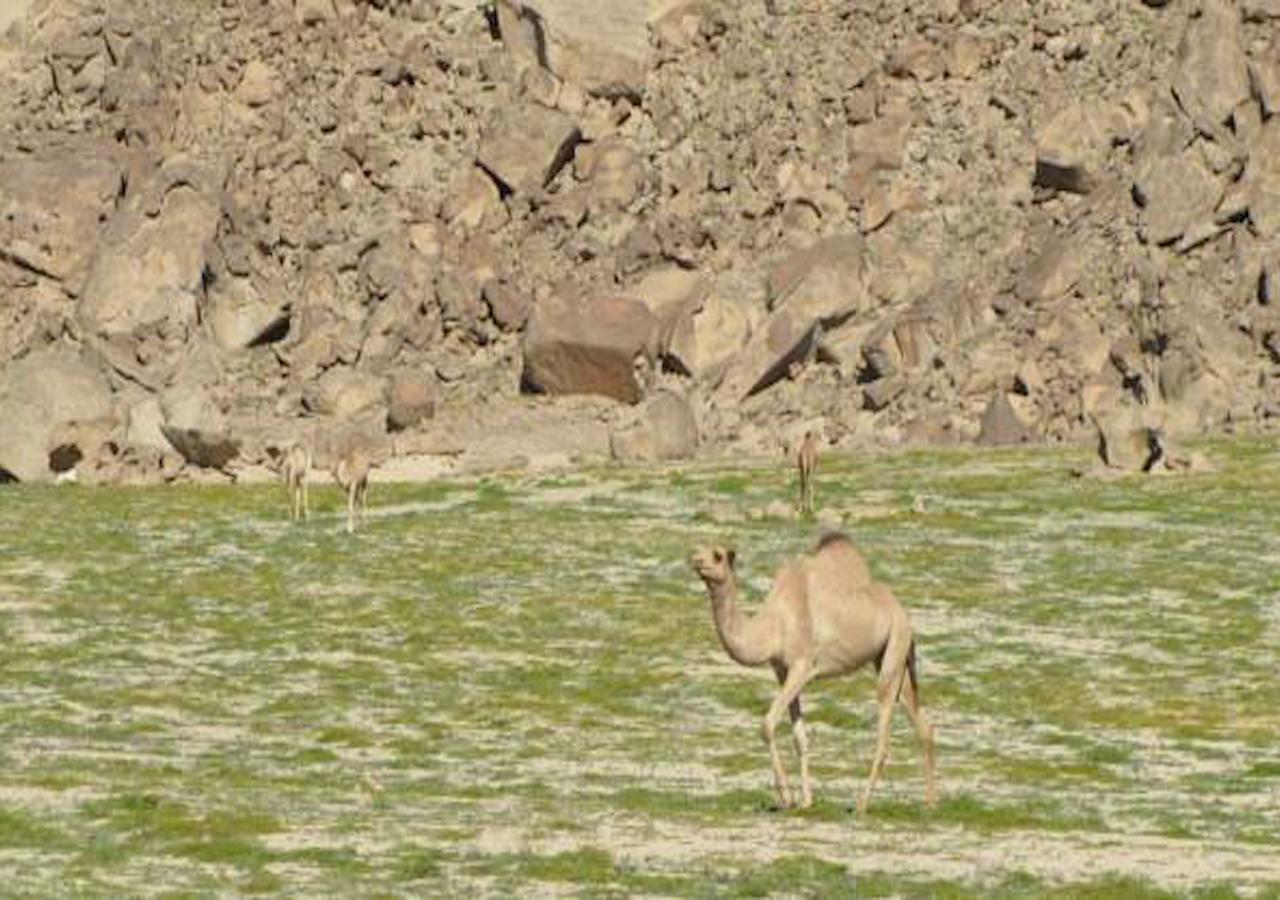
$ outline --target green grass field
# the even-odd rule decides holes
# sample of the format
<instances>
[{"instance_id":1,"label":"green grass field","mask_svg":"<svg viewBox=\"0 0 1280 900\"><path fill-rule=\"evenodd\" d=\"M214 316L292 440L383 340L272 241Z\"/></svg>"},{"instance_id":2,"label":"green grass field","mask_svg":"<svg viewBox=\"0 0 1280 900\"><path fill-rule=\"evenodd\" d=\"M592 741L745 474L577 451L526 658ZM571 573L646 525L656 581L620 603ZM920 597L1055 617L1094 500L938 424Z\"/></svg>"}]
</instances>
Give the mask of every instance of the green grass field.
<instances>
[{"instance_id":1,"label":"green grass field","mask_svg":"<svg viewBox=\"0 0 1280 900\"><path fill-rule=\"evenodd\" d=\"M609 470L559 477L514 476L373 488L368 529L346 538L336 488L316 488L311 522L290 526L282 487L124 489L14 486L0 491L0 864L5 895L298 894L318 895L853 896L1280 896L1280 446L1239 440L1202 447L1217 468L1204 474L1107 482L1070 477L1083 451L935 452L825 460L817 501L845 512L847 529L911 611L920 642L923 699L938 729L941 805L925 810L919 754L905 716L896 716L891 762L865 819L851 812L872 751L874 700L869 672L807 690L817 797L813 810L776 812L758 723L774 688L770 672L737 668L717 646L704 590L685 562L694 543L731 542L753 604L781 559L811 546L815 524L719 517L792 496L791 474L781 468Z\"/></svg>"}]
</instances>

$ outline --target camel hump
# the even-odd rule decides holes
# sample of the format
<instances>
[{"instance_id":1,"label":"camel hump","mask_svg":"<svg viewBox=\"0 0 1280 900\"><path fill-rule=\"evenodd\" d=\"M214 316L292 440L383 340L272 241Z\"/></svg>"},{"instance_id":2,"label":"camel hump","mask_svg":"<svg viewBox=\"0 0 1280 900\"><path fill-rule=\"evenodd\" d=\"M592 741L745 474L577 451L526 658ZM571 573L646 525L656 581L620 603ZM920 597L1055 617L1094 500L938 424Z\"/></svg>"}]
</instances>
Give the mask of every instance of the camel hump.
<instances>
[{"instance_id":1,"label":"camel hump","mask_svg":"<svg viewBox=\"0 0 1280 900\"><path fill-rule=\"evenodd\" d=\"M815 549L815 553L821 551L829 546L844 543L853 546L853 542L844 532L838 531L827 531L820 536Z\"/></svg>"},{"instance_id":2,"label":"camel hump","mask_svg":"<svg viewBox=\"0 0 1280 900\"><path fill-rule=\"evenodd\" d=\"M828 532L820 538L810 563L810 567L824 587L863 588L871 584L870 572L865 560L851 539L842 532Z\"/></svg>"}]
</instances>

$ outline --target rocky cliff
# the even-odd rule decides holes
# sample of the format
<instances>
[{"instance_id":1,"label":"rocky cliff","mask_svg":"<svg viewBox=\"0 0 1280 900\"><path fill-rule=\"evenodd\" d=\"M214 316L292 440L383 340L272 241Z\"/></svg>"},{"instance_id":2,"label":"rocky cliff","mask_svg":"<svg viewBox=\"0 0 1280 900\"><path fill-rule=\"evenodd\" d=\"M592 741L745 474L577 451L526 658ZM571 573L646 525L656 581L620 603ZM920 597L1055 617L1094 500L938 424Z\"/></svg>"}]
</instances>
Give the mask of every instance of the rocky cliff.
<instances>
[{"instance_id":1,"label":"rocky cliff","mask_svg":"<svg viewBox=\"0 0 1280 900\"><path fill-rule=\"evenodd\" d=\"M653 458L717 452L766 452L816 424L834 444L1083 439L1110 420L1154 422L1171 432L1273 427L1280 413L1280 9L1278 0L949 0L853 2L826 0L218 0L22 0L0 22L0 468L8 478L41 479L75 467L84 478L150 480L263 462L297 438L315 443L321 463L337 444L361 439L389 455L436 454L490 465L524 456Z\"/></svg>"}]
</instances>

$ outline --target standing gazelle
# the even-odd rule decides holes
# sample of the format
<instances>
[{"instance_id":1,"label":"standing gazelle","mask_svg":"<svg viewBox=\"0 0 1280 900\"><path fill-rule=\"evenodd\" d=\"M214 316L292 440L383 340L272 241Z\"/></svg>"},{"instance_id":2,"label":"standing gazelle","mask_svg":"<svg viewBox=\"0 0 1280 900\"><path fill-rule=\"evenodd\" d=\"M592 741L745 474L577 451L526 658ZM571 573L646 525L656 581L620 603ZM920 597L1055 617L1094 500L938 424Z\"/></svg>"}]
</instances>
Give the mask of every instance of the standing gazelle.
<instances>
[{"instance_id":1,"label":"standing gazelle","mask_svg":"<svg viewBox=\"0 0 1280 900\"><path fill-rule=\"evenodd\" d=\"M358 506L359 512L359 519L363 524L367 511L368 484L371 467L371 459L365 451L355 447L351 447L336 459L333 468L333 473L335 480L345 493L347 501L347 533L354 533Z\"/></svg>"}]
</instances>

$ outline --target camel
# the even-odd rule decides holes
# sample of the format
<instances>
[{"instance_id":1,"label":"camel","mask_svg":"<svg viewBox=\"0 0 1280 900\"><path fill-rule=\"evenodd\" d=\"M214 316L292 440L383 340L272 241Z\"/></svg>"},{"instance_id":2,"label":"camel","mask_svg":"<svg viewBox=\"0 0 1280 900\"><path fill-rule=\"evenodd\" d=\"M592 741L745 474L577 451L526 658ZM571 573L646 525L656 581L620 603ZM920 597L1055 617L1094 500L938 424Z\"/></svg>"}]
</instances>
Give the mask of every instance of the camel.
<instances>
[{"instance_id":1,"label":"camel","mask_svg":"<svg viewBox=\"0 0 1280 900\"><path fill-rule=\"evenodd\" d=\"M818 458L818 442L817 435L812 431L806 431L802 442L797 452L797 465L799 476L799 500L797 508L799 512L812 514L814 510L814 480L816 473Z\"/></svg>"},{"instance_id":2,"label":"camel","mask_svg":"<svg viewBox=\"0 0 1280 900\"><path fill-rule=\"evenodd\" d=\"M780 568L758 614L748 617L740 610L734 551L720 546L695 549L690 561L709 592L715 627L721 643L733 661L746 666L771 665L781 687L763 719L763 736L769 752L780 807L792 807L792 794L775 739L775 730L785 710L789 712L800 766L802 809L812 805L807 738L800 697L809 681L851 673L872 661L877 668L878 734L870 771L856 809L864 814L888 752L892 711L896 702L902 700L923 749L927 806L936 804L934 732L920 705L915 641L906 611L886 586L873 580L864 559L847 535L832 532L821 538L812 554L785 562Z\"/></svg>"},{"instance_id":3,"label":"camel","mask_svg":"<svg viewBox=\"0 0 1280 900\"><path fill-rule=\"evenodd\" d=\"M309 514L307 487L308 473L312 466L312 456L310 450L301 444L293 444L285 454L281 462L281 474L289 491L291 508L290 510L291 520L295 522L305 520Z\"/></svg>"},{"instance_id":4,"label":"camel","mask_svg":"<svg viewBox=\"0 0 1280 900\"><path fill-rule=\"evenodd\" d=\"M357 515L357 505L359 509L359 520L363 523L367 510L368 483L371 466L370 456L360 449L352 447L338 457L333 465L333 474L336 482L345 492L347 499L347 530L349 534L354 532Z\"/></svg>"}]
</instances>

